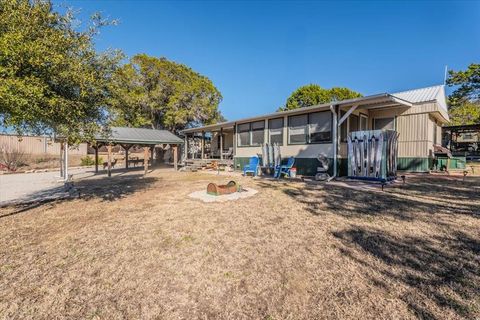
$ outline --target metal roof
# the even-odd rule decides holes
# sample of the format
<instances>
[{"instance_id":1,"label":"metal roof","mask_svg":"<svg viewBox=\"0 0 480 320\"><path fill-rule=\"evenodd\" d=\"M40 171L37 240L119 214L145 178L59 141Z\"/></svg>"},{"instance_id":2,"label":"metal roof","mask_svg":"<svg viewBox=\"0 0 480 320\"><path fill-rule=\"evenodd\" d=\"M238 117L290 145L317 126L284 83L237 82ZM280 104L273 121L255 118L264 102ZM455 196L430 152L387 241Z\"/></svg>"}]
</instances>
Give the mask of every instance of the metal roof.
<instances>
[{"instance_id":1,"label":"metal roof","mask_svg":"<svg viewBox=\"0 0 480 320\"><path fill-rule=\"evenodd\" d=\"M186 129L181 133L188 133L213 130L218 130L221 128L233 127L236 123L241 123L264 119L270 119L287 115L299 114L307 112L312 112L328 108L331 105L337 105L341 107L352 106L357 105L367 109L390 106L407 106L411 107L414 104L429 102L436 102L447 111L446 99L444 85L438 85L429 87L394 93L392 94L384 93L357 98L331 102L302 108L291 110L267 114L254 117L245 118L234 121L229 121L206 126Z\"/></svg>"},{"instance_id":2,"label":"metal roof","mask_svg":"<svg viewBox=\"0 0 480 320\"><path fill-rule=\"evenodd\" d=\"M447 111L447 106L446 102L444 85L438 85L429 87L410 90L401 92L391 94L404 100L410 101L415 104L419 103L423 103L432 101L436 101Z\"/></svg>"},{"instance_id":3,"label":"metal roof","mask_svg":"<svg viewBox=\"0 0 480 320\"><path fill-rule=\"evenodd\" d=\"M375 108L387 105L396 105L413 106L410 102L387 93L382 93L363 97L331 102L317 105L290 110L272 113L253 117L245 118L234 121L229 121L206 126L186 129L181 132L184 133L189 133L202 131L217 130L221 128L233 127L235 124L249 122L264 119L271 119L288 115L301 114L307 112L312 112L327 109L332 105L336 105L342 107L357 105L367 109L370 108Z\"/></svg>"},{"instance_id":4,"label":"metal roof","mask_svg":"<svg viewBox=\"0 0 480 320\"><path fill-rule=\"evenodd\" d=\"M152 145L159 144L182 144L183 140L177 136L166 130L161 130L142 128L115 127L111 127L111 132L107 135L97 135L95 139L99 142L124 143L129 144L148 144Z\"/></svg>"}]
</instances>

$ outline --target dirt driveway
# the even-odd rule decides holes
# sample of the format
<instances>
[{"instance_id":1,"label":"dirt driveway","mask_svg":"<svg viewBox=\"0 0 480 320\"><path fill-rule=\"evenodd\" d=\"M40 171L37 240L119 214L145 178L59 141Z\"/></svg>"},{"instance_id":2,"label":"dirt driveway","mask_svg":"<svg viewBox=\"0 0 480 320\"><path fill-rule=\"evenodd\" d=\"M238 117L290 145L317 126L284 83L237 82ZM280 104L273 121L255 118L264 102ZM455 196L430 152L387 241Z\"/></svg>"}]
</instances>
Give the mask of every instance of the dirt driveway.
<instances>
[{"instance_id":1,"label":"dirt driveway","mask_svg":"<svg viewBox=\"0 0 480 320\"><path fill-rule=\"evenodd\" d=\"M0 209L0 319L43 319L62 318L85 319L394 319L474 319L480 317L480 177L469 177L463 183L460 178L428 177L408 177L406 185L385 188L385 192L352 189L339 184L310 184L235 177L241 184L259 191L254 197L235 202L205 203L189 198L188 193L205 188L209 181L227 182L230 177L159 170L143 178L133 175L97 181L86 179L79 183L81 199L50 203L31 209L14 208Z\"/></svg>"}]
</instances>

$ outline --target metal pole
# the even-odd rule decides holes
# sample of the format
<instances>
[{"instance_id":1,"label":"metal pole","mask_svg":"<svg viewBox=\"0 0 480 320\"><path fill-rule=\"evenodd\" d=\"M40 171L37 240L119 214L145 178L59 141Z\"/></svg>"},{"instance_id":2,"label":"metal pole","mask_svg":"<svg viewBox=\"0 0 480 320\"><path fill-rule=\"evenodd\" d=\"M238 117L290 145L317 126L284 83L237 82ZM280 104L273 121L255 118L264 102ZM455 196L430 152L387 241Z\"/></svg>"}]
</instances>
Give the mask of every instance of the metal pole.
<instances>
[{"instance_id":1,"label":"metal pole","mask_svg":"<svg viewBox=\"0 0 480 320\"><path fill-rule=\"evenodd\" d=\"M64 176L64 165L63 161L64 153L64 144L63 142L64 141L60 142L60 177L63 178Z\"/></svg>"},{"instance_id":2,"label":"metal pole","mask_svg":"<svg viewBox=\"0 0 480 320\"><path fill-rule=\"evenodd\" d=\"M220 138L219 136L220 140L220 160L223 160L223 128L221 128L220 131Z\"/></svg>"},{"instance_id":3,"label":"metal pole","mask_svg":"<svg viewBox=\"0 0 480 320\"><path fill-rule=\"evenodd\" d=\"M65 142L64 153L65 153L64 160L64 166L65 164L64 171L64 181L67 182L69 178L68 173L68 142Z\"/></svg>"},{"instance_id":4,"label":"metal pole","mask_svg":"<svg viewBox=\"0 0 480 320\"><path fill-rule=\"evenodd\" d=\"M338 137L337 133L338 125L337 110L336 106L332 105L330 107L333 117L333 126L332 130L333 142L333 170L333 174L332 178L336 177L337 176L337 172L338 158L337 160L338 154L337 155L338 147Z\"/></svg>"}]
</instances>

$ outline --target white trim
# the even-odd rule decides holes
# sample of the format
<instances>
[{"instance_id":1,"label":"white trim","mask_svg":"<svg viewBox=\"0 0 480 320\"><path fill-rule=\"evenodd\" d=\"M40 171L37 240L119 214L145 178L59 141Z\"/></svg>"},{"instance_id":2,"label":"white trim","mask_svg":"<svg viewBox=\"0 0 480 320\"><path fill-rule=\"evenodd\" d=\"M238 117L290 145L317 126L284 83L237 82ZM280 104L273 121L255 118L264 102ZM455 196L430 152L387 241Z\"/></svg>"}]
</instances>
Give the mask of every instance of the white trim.
<instances>
[{"instance_id":1,"label":"white trim","mask_svg":"<svg viewBox=\"0 0 480 320\"><path fill-rule=\"evenodd\" d=\"M338 122L338 126L340 126L349 116L358 106L359 105L355 105L351 107L341 118Z\"/></svg>"}]
</instances>

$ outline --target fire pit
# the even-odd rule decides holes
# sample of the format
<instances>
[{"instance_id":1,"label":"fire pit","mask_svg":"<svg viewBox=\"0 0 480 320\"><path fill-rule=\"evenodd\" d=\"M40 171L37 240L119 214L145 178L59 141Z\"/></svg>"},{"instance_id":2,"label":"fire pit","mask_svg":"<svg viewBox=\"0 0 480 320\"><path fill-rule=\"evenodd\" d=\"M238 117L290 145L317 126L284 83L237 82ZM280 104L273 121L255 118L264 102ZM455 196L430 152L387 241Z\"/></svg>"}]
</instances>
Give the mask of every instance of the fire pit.
<instances>
[{"instance_id":1,"label":"fire pit","mask_svg":"<svg viewBox=\"0 0 480 320\"><path fill-rule=\"evenodd\" d=\"M239 191L241 186L234 181L230 181L225 185L218 185L214 183L209 183L207 186L207 194L216 196L229 194L234 193Z\"/></svg>"}]
</instances>

